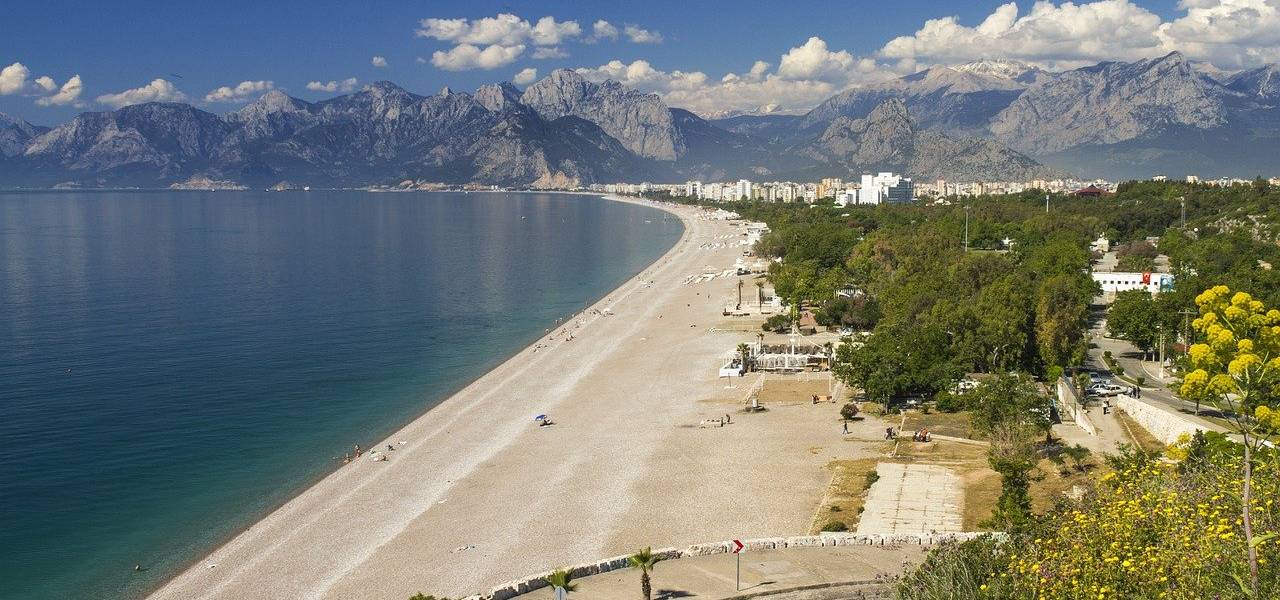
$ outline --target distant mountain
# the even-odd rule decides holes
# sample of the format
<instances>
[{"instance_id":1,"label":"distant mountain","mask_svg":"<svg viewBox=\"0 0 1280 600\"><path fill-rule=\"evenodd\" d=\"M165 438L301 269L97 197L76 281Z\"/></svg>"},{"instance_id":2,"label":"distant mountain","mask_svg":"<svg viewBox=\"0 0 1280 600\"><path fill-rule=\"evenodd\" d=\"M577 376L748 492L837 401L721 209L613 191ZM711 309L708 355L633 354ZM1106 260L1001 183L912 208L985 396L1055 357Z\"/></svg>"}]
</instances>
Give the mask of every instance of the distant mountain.
<instances>
[{"instance_id":1,"label":"distant mountain","mask_svg":"<svg viewBox=\"0 0 1280 600\"><path fill-rule=\"evenodd\" d=\"M668 107L659 96L629 89L613 81L591 82L575 71L558 70L522 91L508 83L483 86L473 94L446 89L431 96L416 95L388 82L376 82L358 92L310 104L274 90L238 110L221 116L181 103L146 103L107 112L88 112L48 131L7 117L0 124L6 157L0 163L0 187L58 185L162 187L188 181L211 181L265 187L281 183L348 186L424 181L451 183L477 182L519 186L566 187L601 181L677 181L687 179L773 179L855 174L859 169L892 168L911 175L968 174L981 178L1027 173L1040 167L988 140L980 144L918 130L900 103L881 110L865 127L842 115L805 135L774 133L755 126L737 130L716 125L687 110ZM766 115L769 123L791 130L801 116ZM900 109L907 125L892 128L884 115ZM991 77L984 74L954 72L958 79Z\"/></svg>"},{"instance_id":2,"label":"distant mountain","mask_svg":"<svg viewBox=\"0 0 1280 600\"><path fill-rule=\"evenodd\" d=\"M545 119L573 116L584 118L596 124L634 153L645 158L673 161L685 152L685 145L671 112L658 96L628 89L613 80L598 84L589 81L575 71L561 68L527 88L521 98L524 104L532 108Z\"/></svg>"},{"instance_id":3,"label":"distant mountain","mask_svg":"<svg viewBox=\"0 0 1280 600\"><path fill-rule=\"evenodd\" d=\"M1047 153L1087 144L1110 144L1157 133L1180 125L1209 130L1227 123L1227 88L1199 71L1178 52L1160 58L1129 63L1111 62L1066 72L1028 89L991 120L991 130L995 138L1024 151Z\"/></svg>"},{"instance_id":4,"label":"distant mountain","mask_svg":"<svg viewBox=\"0 0 1280 600\"><path fill-rule=\"evenodd\" d=\"M19 119L0 113L0 159L20 155L34 138L47 131L47 128L38 127Z\"/></svg>"},{"instance_id":5,"label":"distant mountain","mask_svg":"<svg viewBox=\"0 0 1280 600\"><path fill-rule=\"evenodd\" d=\"M949 136L940 132L919 129L913 119L904 101L891 97L877 106L865 118L857 119L841 116L832 121L815 143L807 146L807 151L834 168L844 167L846 175L856 175L861 172L893 171L927 179L943 178L953 180L1022 180L1059 177L1065 174L990 140Z\"/></svg>"},{"instance_id":6,"label":"distant mountain","mask_svg":"<svg viewBox=\"0 0 1280 600\"><path fill-rule=\"evenodd\" d=\"M937 66L897 79L868 87L849 90L824 101L804 116L798 125L801 131L824 126L839 117L863 118L888 98L899 99L906 103L920 126L960 135L989 135L986 130L991 119L1031 86L1051 77L1047 72L1013 61L980 61L952 67Z\"/></svg>"}]
</instances>

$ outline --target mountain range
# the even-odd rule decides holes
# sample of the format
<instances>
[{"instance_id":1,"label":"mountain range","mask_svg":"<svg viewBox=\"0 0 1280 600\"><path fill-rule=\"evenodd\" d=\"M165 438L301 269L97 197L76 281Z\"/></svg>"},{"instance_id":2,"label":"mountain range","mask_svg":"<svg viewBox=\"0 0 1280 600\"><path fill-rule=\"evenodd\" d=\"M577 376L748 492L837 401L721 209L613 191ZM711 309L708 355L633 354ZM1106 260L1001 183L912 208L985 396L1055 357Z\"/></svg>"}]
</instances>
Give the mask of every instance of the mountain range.
<instances>
[{"instance_id":1,"label":"mountain range","mask_svg":"<svg viewBox=\"0 0 1280 600\"><path fill-rule=\"evenodd\" d=\"M558 70L522 90L508 83L483 86L471 94L448 89L423 97L388 82L374 83L357 92L312 104L273 90L235 112L219 115L182 103L146 103L106 112L86 112L59 126L46 129L0 114L0 187L65 185L160 187L198 177L262 187L282 183L351 186L419 181L561 187L606 181L682 181L688 179L802 179L855 176L868 171L893 171L924 179L1015 180L1072 175L1118 179L1187 173L1247 176L1274 173L1280 165L1280 79L1276 65L1234 73L1216 72L1176 54L1134 62L1107 62L1057 74L1014 61L988 60L953 66L936 66L895 80L841 92L803 114L779 114L771 108L712 120L667 104L657 95L634 90L612 81L592 82L573 70Z\"/></svg>"}]
</instances>

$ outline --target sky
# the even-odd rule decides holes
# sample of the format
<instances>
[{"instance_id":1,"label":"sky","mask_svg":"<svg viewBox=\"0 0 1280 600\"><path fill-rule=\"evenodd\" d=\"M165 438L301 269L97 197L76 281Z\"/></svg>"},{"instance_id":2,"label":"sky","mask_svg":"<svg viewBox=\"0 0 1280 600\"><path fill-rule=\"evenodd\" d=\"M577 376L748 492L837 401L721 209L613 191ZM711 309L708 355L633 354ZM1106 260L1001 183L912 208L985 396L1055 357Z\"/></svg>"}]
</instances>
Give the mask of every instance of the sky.
<instances>
[{"instance_id":1,"label":"sky","mask_svg":"<svg viewBox=\"0 0 1280 600\"><path fill-rule=\"evenodd\" d=\"M646 2L431 0L259 0L93 1L43 0L10 2L0 10L0 112L43 125L56 125L81 112L108 110L147 101L183 101L217 113L234 110L273 88L310 102L357 90L373 81L388 80L418 94L436 93L445 86L464 91L498 81L512 81L522 87L558 68L574 68L595 81L607 78L662 95L669 104L713 115L771 105L791 111L806 109L842 90L907 74L929 66L956 64L984 58L1014 59L1056 71L1108 60L1139 60L1177 51L1225 70L1251 68L1280 61L1280 0L1123 0L1014 2L917 0L773 1L650 0Z\"/></svg>"}]
</instances>

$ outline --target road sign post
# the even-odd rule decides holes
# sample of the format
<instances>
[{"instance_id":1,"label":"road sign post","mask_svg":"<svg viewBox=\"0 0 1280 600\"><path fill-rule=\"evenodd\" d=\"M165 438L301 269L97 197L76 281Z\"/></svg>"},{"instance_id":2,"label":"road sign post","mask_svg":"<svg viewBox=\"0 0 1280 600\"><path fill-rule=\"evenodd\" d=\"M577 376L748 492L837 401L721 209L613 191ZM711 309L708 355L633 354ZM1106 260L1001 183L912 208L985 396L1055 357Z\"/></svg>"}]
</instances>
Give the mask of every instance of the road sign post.
<instances>
[{"instance_id":1,"label":"road sign post","mask_svg":"<svg viewBox=\"0 0 1280 600\"><path fill-rule=\"evenodd\" d=\"M733 542L733 549L732 551L736 558L735 585L735 591L740 591L740 562L741 556L740 552L744 548L744 544L739 540L735 539Z\"/></svg>"}]
</instances>

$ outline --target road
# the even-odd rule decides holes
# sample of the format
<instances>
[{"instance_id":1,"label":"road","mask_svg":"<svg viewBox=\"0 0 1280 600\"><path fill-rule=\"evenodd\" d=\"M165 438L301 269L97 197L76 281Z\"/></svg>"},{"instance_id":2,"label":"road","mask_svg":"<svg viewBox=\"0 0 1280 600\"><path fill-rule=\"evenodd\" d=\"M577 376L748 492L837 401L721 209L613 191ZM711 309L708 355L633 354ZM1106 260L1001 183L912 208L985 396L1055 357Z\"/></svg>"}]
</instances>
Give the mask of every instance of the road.
<instances>
[{"instance_id":1,"label":"road","mask_svg":"<svg viewBox=\"0 0 1280 600\"><path fill-rule=\"evenodd\" d=\"M1108 351L1129 377L1145 377L1140 400L1148 403L1167 406L1202 424L1206 430L1226 432L1226 428L1215 422L1196 416L1197 405L1178 396L1170 387L1177 385L1177 379L1171 375L1162 378L1158 361L1144 361L1139 350L1127 341L1107 337L1104 313L1096 310L1090 320L1089 333L1091 340L1086 367L1110 372L1103 360L1103 354ZM1200 405L1200 414L1216 415L1217 411L1212 406ZM1127 385L1124 381L1116 381L1121 385Z\"/></svg>"}]
</instances>

